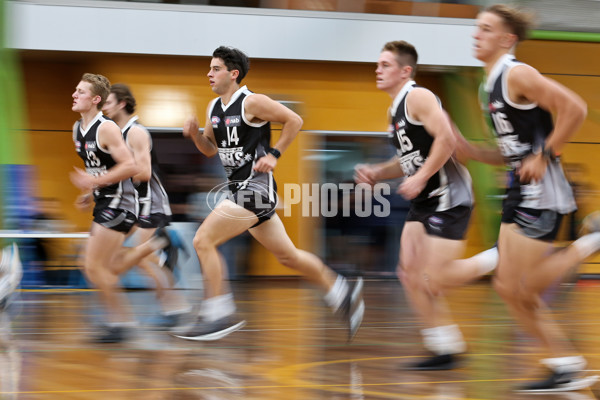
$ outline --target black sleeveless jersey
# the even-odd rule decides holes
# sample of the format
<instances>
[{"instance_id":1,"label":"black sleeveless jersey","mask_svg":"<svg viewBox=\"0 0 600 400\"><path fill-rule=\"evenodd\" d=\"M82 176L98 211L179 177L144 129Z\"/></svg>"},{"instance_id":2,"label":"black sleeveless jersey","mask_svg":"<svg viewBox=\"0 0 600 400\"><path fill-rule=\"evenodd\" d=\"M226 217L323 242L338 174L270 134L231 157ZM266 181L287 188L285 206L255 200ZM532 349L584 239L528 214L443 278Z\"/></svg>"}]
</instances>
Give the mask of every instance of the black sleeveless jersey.
<instances>
[{"instance_id":1,"label":"black sleeveless jersey","mask_svg":"<svg viewBox=\"0 0 600 400\"><path fill-rule=\"evenodd\" d=\"M547 171L541 181L522 184L516 174L516 170L520 167L522 160L533 152L541 151L547 138L553 130L553 122L551 114L534 103L526 104L518 104L511 101L508 92L507 76L511 68L522 64L514 59L513 55L507 54L498 60L486 81L485 90L488 96L487 105L500 151L510 169L507 196L521 207L537 209L550 209L564 214L572 211L576 208L572 192L558 159L548 163Z\"/></svg>"},{"instance_id":2,"label":"black sleeveless jersey","mask_svg":"<svg viewBox=\"0 0 600 400\"><path fill-rule=\"evenodd\" d=\"M243 86L234 93L227 105L223 104L221 98L214 99L208 117L211 122L221 162L225 169L226 175L230 183L230 190L234 192L242 188L256 190L271 198L275 189L272 173L260 173L253 170L256 160L261 157L266 155L270 147L270 141L271 133L269 121L263 121L259 123L253 123L247 120L244 111L244 101L254 93Z\"/></svg>"},{"instance_id":3,"label":"black sleeveless jersey","mask_svg":"<svg viewBox=\"0 0 600 400\"><path fill-rule=\"evenodd\" d=\"M144 126L137 122L138 116L133 116L122 129L123 137L129 148L128 136L130 129L134 126L142 129L148 136L150 145L151 167L151 176L149 181L143 182L139 182L135 187L138 195L139 207L139 216L148 216L154 214L159 214L170 215L172 214L167 193L163 186L160 178L160 174L157 156L154 150L151 135Z\"/></svg>"},{"instance_id":4,"label":"black sleeveless jersey","mask_svg":"<svg viewBox=\"0 0 600 400\"><path fill-rule=\"evenodd\" d=\"M551 114L535 104L516 104L509 100L506 78L507 71L520 63L515 60L511 54L503 58L494 68L485 87L488 94L488 107L491 119L497 136L497 140L502 154L512 167L518 167L522 159L536 150L541 150L544 145L545 140L553 130L553 123Z\"/></svg>"},{"instance_id":5,"label":"black sleeveless jersey","mask_svg":"<svg viewBox=\"0 0 600 400\"><path fill-rule=\"evenodd\" d=\"M96 176L105 174L108 170L116 165L115 161L108 151L100 146L97 135L100 126L105 123L114 124L114 122L104 116L100 112L90 123L86 130L83 130L81 126L82 120L77 121L73 128L73 138L77 154L84 161L86 172L91 175ZM132 212L137 215L137 207L135 198L136 194L130 179L94 190L94 199L96 203L107 207L125 210Z\"/></svg>"},{"instance_id":6,"label":"black sleeveless jersey","mask_svg":"<svg viewBox=\"0 0 600 400\"><path fill-rule=\"evenodd\" d=\"M420 122L412 120L409 116L406 109L406 99L409 92L414 88L418 87L414 81L408 81L394 100L391 111L391 124L389 130L391 140L397 151L397 156L404 174L408 177L414 175L426 161L432 146L434 139ZM460 205L471 206L473 202L470 176L465 167L456 162L451 158L442 168L430 177L425 187L419 195L412 200L413 203L434 208L438 211L443 211Z\"/></svg>"}]
</instances>

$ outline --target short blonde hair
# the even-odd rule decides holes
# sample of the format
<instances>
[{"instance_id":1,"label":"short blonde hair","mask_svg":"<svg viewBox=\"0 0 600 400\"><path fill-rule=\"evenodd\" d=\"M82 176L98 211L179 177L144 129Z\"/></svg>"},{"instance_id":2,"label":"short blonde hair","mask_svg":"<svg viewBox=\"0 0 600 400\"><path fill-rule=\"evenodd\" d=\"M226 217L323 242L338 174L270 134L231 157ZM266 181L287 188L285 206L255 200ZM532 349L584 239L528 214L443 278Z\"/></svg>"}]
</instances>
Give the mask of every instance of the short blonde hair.
<instances>
[{"instance_id":1,"label":"short blonde hair","mask_svg":"<svg viewBox=\"0 0 600 400\"><path fill-rule=\"evenodd\" d=\"M513 7L503 4L498 4L487 7L484 11L485 12L493 13L501 18L503 22L513 34L517 36L518 43L528 38L529 31L534 24L535 17L533 13L529 11Z\"/></svg>"},{"instance_id":2,"label":"short blonde hair","mask_svg":"<svg viewBox=\"0 0 600 400\"><path fill-rule=\"evenodd\" d=\"M101 97L101 101L97 106L98 109L101 109L108 97L110 93L110 89L111 85L108 79L104 76L99 74L86 73L82 75L81 81L86 82L91 84L92 88L92 94L97 95Z\"/></svg>"}]
</instances>

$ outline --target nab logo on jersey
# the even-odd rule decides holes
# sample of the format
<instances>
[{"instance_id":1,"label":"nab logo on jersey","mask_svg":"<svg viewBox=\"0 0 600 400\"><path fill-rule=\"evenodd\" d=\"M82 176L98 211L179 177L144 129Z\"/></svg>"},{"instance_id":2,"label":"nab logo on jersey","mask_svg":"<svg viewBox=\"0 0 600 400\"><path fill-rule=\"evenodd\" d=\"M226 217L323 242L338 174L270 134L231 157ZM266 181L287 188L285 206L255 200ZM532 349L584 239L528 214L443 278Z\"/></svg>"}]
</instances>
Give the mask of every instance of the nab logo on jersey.
<instances>
[{"instance_id":1,"label":"nab logo on jersey","mask_svg":"<svg viewBox=\"0 0 600 400\"><path fill-rule=\"evenodd\" d=\"M225 125L228 127L236 127L241 125L241 116L237 115L235 116L228 116L225 120Z\"/></svg>"},{"instance_id":2,"label":"nab logo on jersey","mask_svg":"<svg viewBox=\"0 0 600 400\"><path fill-rule=\"evenodd\" d=\"M96 142L89 141L91 142L85 142L85 150L90 151L95 151L96 149Z\"/></svg>"},{"instance_id":3,"label":"nab logo on jersey","mask_svg":"<svg viewBox=\"0 0 600 400\"><path fill-rule=\"evenodd\" d=\"M403 119L399 121L396 124L396 130L398 130L406 126L406 121Z\"/></svg>"},{"instance_id":4,"label":"nab logo on jersey","mask_svg":"<svg viewBox=\"0 0 600 400\"><path fill-rule=\"evenodd\" d=\"M220 118L217 116L212 116L211 121L213 127L216 128L220 122Z\"/></svg>"},{"instance_id":5,"label":"nab logo on jersey","mask_svg":"<svg viewBox=\"0 0 600 400\"><path fill-rule=\"evenodd\" d=\"M497 100L493 101L495 102L489 103L489 108L490 112L494 112L504 107L504 104L501 102Z\"/></svg>"}]
</instances>

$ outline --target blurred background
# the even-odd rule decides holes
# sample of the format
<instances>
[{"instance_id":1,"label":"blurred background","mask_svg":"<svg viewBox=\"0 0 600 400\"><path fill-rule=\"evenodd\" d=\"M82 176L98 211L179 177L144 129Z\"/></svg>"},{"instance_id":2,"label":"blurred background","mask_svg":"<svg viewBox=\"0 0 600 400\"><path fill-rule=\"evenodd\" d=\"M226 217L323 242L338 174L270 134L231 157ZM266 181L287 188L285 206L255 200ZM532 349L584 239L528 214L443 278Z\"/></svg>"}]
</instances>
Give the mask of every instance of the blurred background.
<instances>
[{"instance_id":1,"label":"blurred background","mask_svg":"<svg viewBox=\"0 0 600 400\"><path fill-rule=\"evenodd\" d=\"M55 237L18 239L25 263L24 286L86 286L77 268L77 255L83 239L61 234L88 231L92 214L79 212L72 206L78 191L68 180L68 172L82 163L74 151L71 128L80 116L71 111L71 95L84 72L104 74L113 83L128 83L137 99L139 120L151 131L175 217L172 226L190 249L194 231L206 215L205 193L225 179L218 159L204 157L180 133L185 117L196 113L203 125L208 102L214 97L206 77L212 51L221 44L237 47L248 53L252 66L244 82L252 91L266 94L298 112L304 120L303 130L280 161L274 175L281 189L284 183L350 183L356 163L384 161L393 151L386 138L389 96L375 88L375 63L384 42L403 39L414 44L420 54L417 82L437 93L465 136L482 141L491 139L486 119L482 117L477 95L483 72L471 54L474 17L489 1L297 0L212 0L116 1L66 0L12 1L0 0L0 189L0 219L4 245L21 232L55 232ZM564 165L576 191L580 210L566 222L560 239L569 241L576 235L581 218L599 206L600 94L600 2L593 0L516 2L536 11L539 29L517 49L517 57L579 93L589 104L588 118L563 155ZM300 205L293 205L290 217L279 213L296 246L318 253L334 269L349 274L393 278L399 252L399 239L408 203L398 196L390 194L391 214L387 217L358 218L355 214L327 218L302 216ZM468 256L493 245L498 226L503 170L476 164L469 165L478 201L468 238ZM292 274L245 234L223 246L233 280L254 276L284 276ZM591 259L579 272L591 276L600 272L597 259ZM148 283L135 274L126 278L127 287L145 287ZM194 256L179 267L184 273L198 267ZM274 141L281 127L273 126Z\"/></svg>"}]
</instances>

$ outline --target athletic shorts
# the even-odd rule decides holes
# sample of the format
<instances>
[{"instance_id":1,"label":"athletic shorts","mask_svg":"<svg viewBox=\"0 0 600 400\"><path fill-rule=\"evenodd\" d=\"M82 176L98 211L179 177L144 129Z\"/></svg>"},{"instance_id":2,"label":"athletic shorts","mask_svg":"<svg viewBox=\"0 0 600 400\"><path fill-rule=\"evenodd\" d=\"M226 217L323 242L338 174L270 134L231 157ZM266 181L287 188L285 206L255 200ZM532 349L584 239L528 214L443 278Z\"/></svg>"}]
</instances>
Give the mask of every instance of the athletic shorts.
<instances>
[{"instance_id":1,"label":"athletic shorts","mask_svg":"<svg viewBox=\"0 0 600 400\"><path fill-rule=\"evenodd\" d=\"M109 208L95 208L93 214L93 221L109 229L127 234L132 228L136 221L136 217L134 213L124 210Z\"/></svg>"},{"instance_id":2,"label":"athletic shorts","mask_svg":"<svg viewBox=\"0 0 600 400\"><path fill-rule=\"evenodd\" d=\"M139 227L143 229L160 228L168 226L171 221L171 215L166 215L162 213L155 213L150 215L140 215L137 220L136 223Z\"/></svg>"},{"instance_id":3,"label":"athletic shorts","mask_svg":"<svg viewBox=\"0 0 600 400\"><path fill-rule=\"evenodd\" d=\"M522 234L527 237L539 240L551 242L555 240L559 230L563 215L551 210L542 210L519 207L514 207L504 204L501 222L506 223L514 223L518 225Z\"/></svg>"},{"instance_id":4,"label":"athletic shorts","mask_svg":"<svg viewBox=\"0 0 600 400\"><path fill-rule=\"evenodd\" d=\"M252 212L257 216L258 222L250 228L255 227L270 219L275 212L276 202L269 201L267 197L260 194L260 193L248 190L240 190L230 195L229 200L243 207L243 208Z\"/></svg>"},{"instance_id":5,"label":"athletic shorts","mask_svg":"<svg viewBox=\"0 0 600 400\"><path fill-rule=\"evenodd\" d=\"M425 227L427 234L453 240L464 240L468 227L472 208L468 206L458 206L445 211L435 211L435 209L420 207L412 203L405 221L412 221L421 222Z\"/></svg>"}]
</instances>

